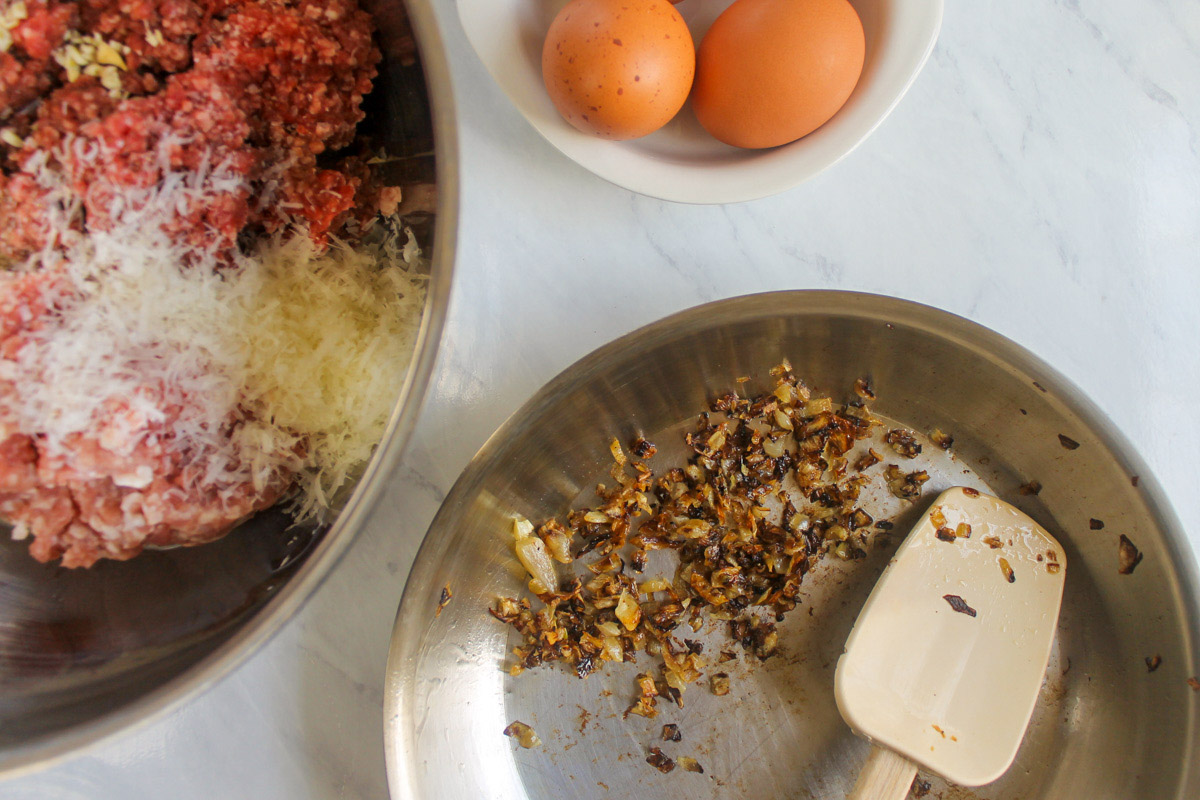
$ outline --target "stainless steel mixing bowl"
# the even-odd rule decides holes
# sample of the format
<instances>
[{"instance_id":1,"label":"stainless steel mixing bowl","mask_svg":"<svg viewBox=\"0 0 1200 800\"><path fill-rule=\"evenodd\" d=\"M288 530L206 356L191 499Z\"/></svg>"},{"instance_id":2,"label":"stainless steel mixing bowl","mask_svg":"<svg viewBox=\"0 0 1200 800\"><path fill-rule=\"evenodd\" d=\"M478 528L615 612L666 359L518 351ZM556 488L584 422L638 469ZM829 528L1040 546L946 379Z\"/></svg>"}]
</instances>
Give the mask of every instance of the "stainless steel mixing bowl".
<instances>
[{"instance_id":1,"label":"stainless steel mixing bowl","mask_svg":"<svg viewBox=\"0 0 1200 800\"><path fill-rule=\"evenodd\" d=\"M0 775L6 777L47 762L129 726L156 718L219 680L271 637L295 612L342 556L375 501L384 478L397 462L414 427L433 368L448 305L457 225L456 134L445 55L428 0L407 0L431 102L439 200L432 231L434 246L428 296L411 366L384 437L372 461L335 523L324 532L288 530L290 522L282 513L262 514L224 539L202 547L146 553L127 563L102 563L85 572L36 563L26 552L26 542L0 543ZM428 169L430 114L421 92L420 66L415 68L396 0L369 2L379 24L385 59L367 122L392 152L412 152L411 170Z\"/></svg>"},{"instance_id":2,"label":"stainless steel mixing bowl","mask_svg":"<svg viewBox=\"0 0 1200 800\"><path fill-rule=\"evenodd\" d=\"M703 682L685 692L683 709L662 702L657 720L621 716L634 698L633 676L656 666L647 655L581 679L549 666L512 677L505 672L516 637L486 612L497 596L521 594L524 582L511 545L511 517L522 514L536 522L561 514L607 477L609 440L645 435L661 447L652 464L671 465L670 447L709 399L750 375L762 387L770 367L787 357L810 385L842 397L860 375L873 379L877 412L923 433L938 428L954 435L953 459L928 446L920 462L931 472L924 503L952 483L985 487L1015 502L1055 534L1068 551L1069 574L1055 649L1035 716L1015 764L1002 779L973 793L932 781L932 797L1099 799L1200 797L1199 695L1186 680L1200 670L1194 647L1200 634L1197 570L1179 522L1144 464L1106 417L1067 380L1021 347L967 320L910 302L850 293L792 292L734 298L681 313L623 337L578 362L540 391L489 440L454 487L430 529L407 584L395 626L387 674L386 751L393 800L560 800L564 798L844 798L868 749L841 722L834 703L833 671L849 628L889 554L886 546L857 562L827 561L807 579L800 607L780 625L781 655L763 663L728 662L733 691L716 698ZM644 761L649 747L696 758L706 772L661 774ZM1118 574L1118 535L1126 534L1145 556L1132 575ZM526 751L501 733L515 719L532 726L544 743ZM661 725L678 723L682 742L662 742ZM926 505L920 502L896 518L899 530ZM1041 494L1020 494L1017 487L1036 479ZM438 614L439 601L446 586L453 597ZM1160 655L1162 665L1151 673L1145 659Z\"/></svg>"}]
</instances>

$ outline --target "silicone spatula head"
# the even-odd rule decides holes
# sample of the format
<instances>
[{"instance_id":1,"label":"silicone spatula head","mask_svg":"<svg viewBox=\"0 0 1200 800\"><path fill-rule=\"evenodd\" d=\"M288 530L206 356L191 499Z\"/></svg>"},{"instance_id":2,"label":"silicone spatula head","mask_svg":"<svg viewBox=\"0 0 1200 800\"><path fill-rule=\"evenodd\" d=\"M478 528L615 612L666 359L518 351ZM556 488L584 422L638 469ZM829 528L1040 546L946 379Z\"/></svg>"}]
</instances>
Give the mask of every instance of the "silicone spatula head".
<instances>
[{"instance_id":1,"label":"silicone spatula head","mask_svg":"<svg viewBox=\"0 0 1200 800\"><path fill-rule=\"evenodd\" d=\"M835 685L837 704L846 723L875 744L962 786L979 786L999 778L1013 761L1031 716L1045 672L1058 619L1067 566L1060 544L1033 520L1009 504L972 489L953 488L940 495L897 552L861 611L836 668Z\"/></svg>"}]
</instances>

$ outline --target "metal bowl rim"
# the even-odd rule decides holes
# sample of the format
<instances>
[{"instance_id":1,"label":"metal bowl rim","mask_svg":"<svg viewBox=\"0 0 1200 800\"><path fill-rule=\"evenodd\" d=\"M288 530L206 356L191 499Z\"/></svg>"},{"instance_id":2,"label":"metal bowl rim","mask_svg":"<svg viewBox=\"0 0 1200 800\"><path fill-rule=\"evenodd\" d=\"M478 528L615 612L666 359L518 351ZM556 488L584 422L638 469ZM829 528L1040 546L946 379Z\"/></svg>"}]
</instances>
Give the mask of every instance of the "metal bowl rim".
<instances>
[{"instance_id":1,"label":"metal bowl rim","mask_svg":"<svg viewBox=\"0 0 1200 800\"><path fill-rule=\"evenodd\" d=\"M1027 348L985 326L948 311L914 301L871 293L836 290L787 290L749 294L713 301L676 312L625 334L587 354L561 371L505 420L481 446L451 488L425 534L406 581L394 624L385 676L384 720L386 765L390 796L395 800L420 800L407 759L402 757L398 743L409 738L400 723L406 712L408 679L401 666L412 654L404 652L409 642L402 629L405 605L420 591L425 573L435 567L431 560L435 531L446 525L464 505L464 496L521 424L540 416L553 399L568 389L585 381L601 364L630 357L649 340L676 338L711 327L715 316L727 323L765 317L822 315L865 318L903 324L967 348L984 357L1029 375L1079 418L1138 482L1157 528L1163 531L1180 598L1188 613L1185 647L1190 663L1195 663L1195 643L1200 640L1200 570L1182 524L1153 472L1117 425L1072 381ZM1185 767L1184 788L1200 789L1200 774ZM1188 716L1188 741L1196 741L1195 713Z\"/></svg>"},{"instance_id":2,"label":"metal bowl rim","mask_svg":"<svg viewBox=\"0 0 1200 800\"><path fill-rule=\"evenodd\" d=\"M459 189L457 115L451 97L449 64L430 0L404 0L414 31L432 109L437 172L438 203L432 271L411 365L378 449L343 511L303 564L281 589L224 643L176 676L134 701L111 712L0 755L0 777L5 780L46 768L92 749L118 735L142 730L214 687L270 641L303 606L338 564L378 501L383 484L401 458L415 428L434 371L450 303L457 239Z\"/></svg>"}]
</instances>

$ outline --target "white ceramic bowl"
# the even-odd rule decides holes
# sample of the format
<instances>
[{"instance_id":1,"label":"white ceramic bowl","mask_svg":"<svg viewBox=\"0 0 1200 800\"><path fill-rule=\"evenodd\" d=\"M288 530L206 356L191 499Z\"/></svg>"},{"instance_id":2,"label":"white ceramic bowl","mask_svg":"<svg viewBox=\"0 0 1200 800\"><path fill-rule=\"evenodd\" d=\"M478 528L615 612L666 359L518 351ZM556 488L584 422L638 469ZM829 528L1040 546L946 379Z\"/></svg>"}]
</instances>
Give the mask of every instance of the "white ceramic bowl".
<instances>
[{"instance_id":1,"label":"white ceramic bowl","mask_svg":"<svg viewBox=\"0 0 1200 800\"><path fill-rule=\"evenodd\" d=\"M495 80L530 123L558 150L598 176L633 191L671 201L714 204L744 201L776 194L804 182L848 155L882 122L906 92L932 51L941 23L944 0L851 0L865 26L866 50L864 70L855 91L837 115L818 130L793 143L769 150L742 150L718 142L700 127L688 103L671 123L648 137L622 142L603 140L577 131L560 117L545 91L541 75L541 46L551 21L567 0L457 0L459 15L471 44ZM677 8L687 21L697 46L714 19L730 4L730 0L683 0Z\"/></svg>"}]
</instances>

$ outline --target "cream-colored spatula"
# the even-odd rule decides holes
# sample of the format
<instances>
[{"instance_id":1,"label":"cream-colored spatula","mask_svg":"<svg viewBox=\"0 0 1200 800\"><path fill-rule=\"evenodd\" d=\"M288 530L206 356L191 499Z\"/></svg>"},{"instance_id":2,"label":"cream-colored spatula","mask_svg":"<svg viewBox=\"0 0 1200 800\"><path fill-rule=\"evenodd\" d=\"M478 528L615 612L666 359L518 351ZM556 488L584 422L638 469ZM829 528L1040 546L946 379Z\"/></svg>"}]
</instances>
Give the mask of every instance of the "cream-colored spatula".
<instances>
[{"instance_id":1,"label":"cream-colored spatula","mask_svg":"<svg viewBox=\"0 0 1200 800\"><path fill-rule=\"evenodd\" d=\"M907 796L919 764L955 784L975 787L1000 778L1014 759L1033 710L1045 672L1058 619L1066 568L1064 553L1057 541L1026 515L1007 503L972 489L954 488L943 493L905 540L873 590L850 635L836 669L835 686L837 703L845 722L874 745L849 800L899 800Z\"/></svg>"}]
</instances>

